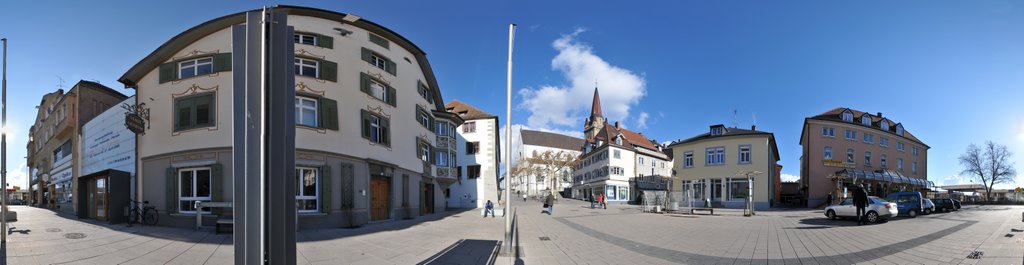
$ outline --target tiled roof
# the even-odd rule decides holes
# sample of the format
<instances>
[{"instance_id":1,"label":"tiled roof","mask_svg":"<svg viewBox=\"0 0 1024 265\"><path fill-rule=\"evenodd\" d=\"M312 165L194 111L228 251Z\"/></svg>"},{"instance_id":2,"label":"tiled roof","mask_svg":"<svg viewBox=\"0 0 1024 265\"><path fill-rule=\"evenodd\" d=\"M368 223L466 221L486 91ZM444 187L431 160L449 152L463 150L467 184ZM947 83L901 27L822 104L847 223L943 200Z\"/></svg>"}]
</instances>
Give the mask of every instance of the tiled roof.
<instances>
[{"instance_id":1,"label":"tiled roof","mask_svg":"<svg viewBox=\"0 0 1024 265\"><path fill-rule=\"evenodd\" d=\"M579 138L556 133L528 130L521 130L520 132L523 145L528 145L543 146L561 149L572 150L579 150L579 148L583 146L584 140Z\"/></svg>"},{"instance_id":2,"label":"tiled roof","mask_svg":"<svg viewBox=\"0 0 1024 265\"><path fill-rule=\"evenodd\" d=\"M497 117L497 116L490 114L458 100L452 100L444 106L448 112L455 113L461 116L463 119L468 120L476 119L493 118Z\"/></svg>"},{"instance_id":3,"label":"tiled roof","mask_svg":"<svg viewBox=\"0 0 1024 265\"><path fill-rule=\"evenodd\" d=\"M625 141L623 145L627 147L642 147L657 152L659 152L658 146L652 141L641 134L620 127L616 127L606 122L605 122L602 130L597 133L593 139L587 139L588 142L595 142L599 140L607 142L614 142L615 137L621 134Z\"/></svg>"},{"instance_id":4,"label":"tiled roof","mask_svg":"<svg viewBox=\"0 0 1024 265\"><path fill-rule=\"evenodd\" d=\"M870 127L876 130L882 130L881 123L884 122L888 124L889 128L888 132L895 134L896 126L900 123L896 123L889 119L878 115L843 107L838 107L815 116L810 117L807 119L823 120L840 122L844 122L841 117L841 113L848 109L853 113L854 120L851 124L862 126L866 126L860 122L862 115L867 114L871 117L872 124ZM924 145L928 146L907 130L904 125L904 133L903 137L907 139Z\"/></svg>"},{"instance_id":5,"label":"tiled roof","mask_svg":"<svg viewBox=\"0 0 1024 265\"><path fill-rule=\"evenodd\" d=\"M760 135L767 136L773 152L776 154L776 159L780 158L777 156L778 152L777 144L775 141L774 134L770 132L751 130L736 128L729 128L722 125L714 125L723 127L723 131L721 135L711 135L710 131L684 140L675 141L669 144L669 149L676 145L690 143L702 140L715 138L736 136L753 135Z\"/></svg>"}]
</instances>

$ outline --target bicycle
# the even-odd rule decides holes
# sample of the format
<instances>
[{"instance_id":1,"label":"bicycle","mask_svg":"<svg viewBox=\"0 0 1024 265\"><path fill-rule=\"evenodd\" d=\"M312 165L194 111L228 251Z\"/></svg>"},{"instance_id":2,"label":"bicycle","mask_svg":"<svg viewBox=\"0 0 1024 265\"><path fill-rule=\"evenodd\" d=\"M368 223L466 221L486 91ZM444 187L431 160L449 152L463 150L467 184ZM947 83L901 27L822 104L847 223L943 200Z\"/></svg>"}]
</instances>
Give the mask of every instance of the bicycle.
<instances>
[{"instance_id":1,"label":"bicycle","mask_svg":"<svg viewBox=\"0 0 1024 265\"><path fill-rule=\"evenodd\" d=\"M149 225L156 225L159 216L158 211L152 206L148 206L148 201L139 202L130 199L132 205L128 212L129 221L128 223L130 227L133 223L137 223ZM143 207L139 208L140 203Z\"/></svg>"}]
</instances>

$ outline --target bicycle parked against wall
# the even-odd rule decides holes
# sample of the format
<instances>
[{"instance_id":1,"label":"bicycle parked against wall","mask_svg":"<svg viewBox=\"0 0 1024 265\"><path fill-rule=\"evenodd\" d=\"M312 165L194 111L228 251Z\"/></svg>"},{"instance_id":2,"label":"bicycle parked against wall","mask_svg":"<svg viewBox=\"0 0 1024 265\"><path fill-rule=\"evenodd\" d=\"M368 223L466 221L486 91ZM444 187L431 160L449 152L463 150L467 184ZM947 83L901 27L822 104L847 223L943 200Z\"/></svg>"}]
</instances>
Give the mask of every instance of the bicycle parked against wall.
<instances>
[{"instance_id":1,"label":"bicycle parked against wall","mask_svg":"<svg viewBox=\"0 0 1024 265\"><path fill-rule=\"evenodd\" d=\"M130 199L131 203L131 207L129 210L129 226L135 223L150 225L155 225L158 220L158 211L152 206L148 206L148 201L139 202Z\"/></svg>"}]
</instances>

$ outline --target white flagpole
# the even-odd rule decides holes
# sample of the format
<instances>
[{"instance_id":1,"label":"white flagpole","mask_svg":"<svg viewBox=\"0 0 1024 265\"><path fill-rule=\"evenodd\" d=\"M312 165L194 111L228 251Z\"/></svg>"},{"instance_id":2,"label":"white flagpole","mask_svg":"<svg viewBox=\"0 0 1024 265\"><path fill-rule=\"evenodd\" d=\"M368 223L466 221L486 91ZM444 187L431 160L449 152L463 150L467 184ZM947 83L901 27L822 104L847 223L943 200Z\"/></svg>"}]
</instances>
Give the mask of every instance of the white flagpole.
<instances>
[{"instance_id":1,"label":"white flagpole","mask_svg":"<svg viewBox=\"0 0 1024 265\"><path fill-rule=\"evenodd\" d=\"M505 131L506 141L506 153L504 186L505 204L504 214L505 216L505 226L506 252L511 258L512 254L512 246L511 215L511 203L510 190L512 143L511 127L512 115L511 111L512 99L511 85L512 79L512 59L514 39L516 24L509 24L509 33L508 52L506 94L506 127Z\"/></svg>"}]
</instances>

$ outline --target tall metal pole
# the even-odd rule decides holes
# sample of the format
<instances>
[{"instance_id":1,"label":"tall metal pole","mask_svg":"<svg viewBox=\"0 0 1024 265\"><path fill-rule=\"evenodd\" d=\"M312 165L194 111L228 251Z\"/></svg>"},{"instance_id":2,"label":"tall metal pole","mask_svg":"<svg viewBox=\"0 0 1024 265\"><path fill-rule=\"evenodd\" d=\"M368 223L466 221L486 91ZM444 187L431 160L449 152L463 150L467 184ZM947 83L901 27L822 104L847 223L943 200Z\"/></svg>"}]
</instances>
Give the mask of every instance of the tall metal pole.
<instances>
[{"instance_id":1,"label":"tall metal pole","mask_svg":"<svg viewBox=\"0 0 1024 265\"><path fill-rule=\"evenodd\" d=\"M0 98L2 102L2 124L0 127L2 130L0 137L0 164L0 180L3 190L0 194L2 194L2 199L0 199L0 203L2 203L2 226L2 236L0 236L0 242L6 242L8 228L7 221L8 212L7 205L8 205L7 198L8 197L6 185L7 185L7 175L6 162L7 158L6 147L6 136L7 132L6 121L6 60L7 38L1 39L3 48L3 62L2 85L2 98Z\"/></svg>"},{"instance_id":2,"label":"tall metal pole","mask_svg":"<svg viewBox=\"0 0 1024 265\"><path fill-rule=\"evenodd\" d=\"M509 30L508 53L507 71L506 120L506 128L505 132L506 138L506 154L505 169L506 175L504 180L505 184L505 208L504 212L505 218L505 228L506 252L511 257L512 246L511 215L511 199L509 190L511 174L511 165L512 143L511 126L512 116L511 112L512 98L511 94L512 74L512 59L514 39L516 24L509 24Z\"/></svg>"}]
</instances>

